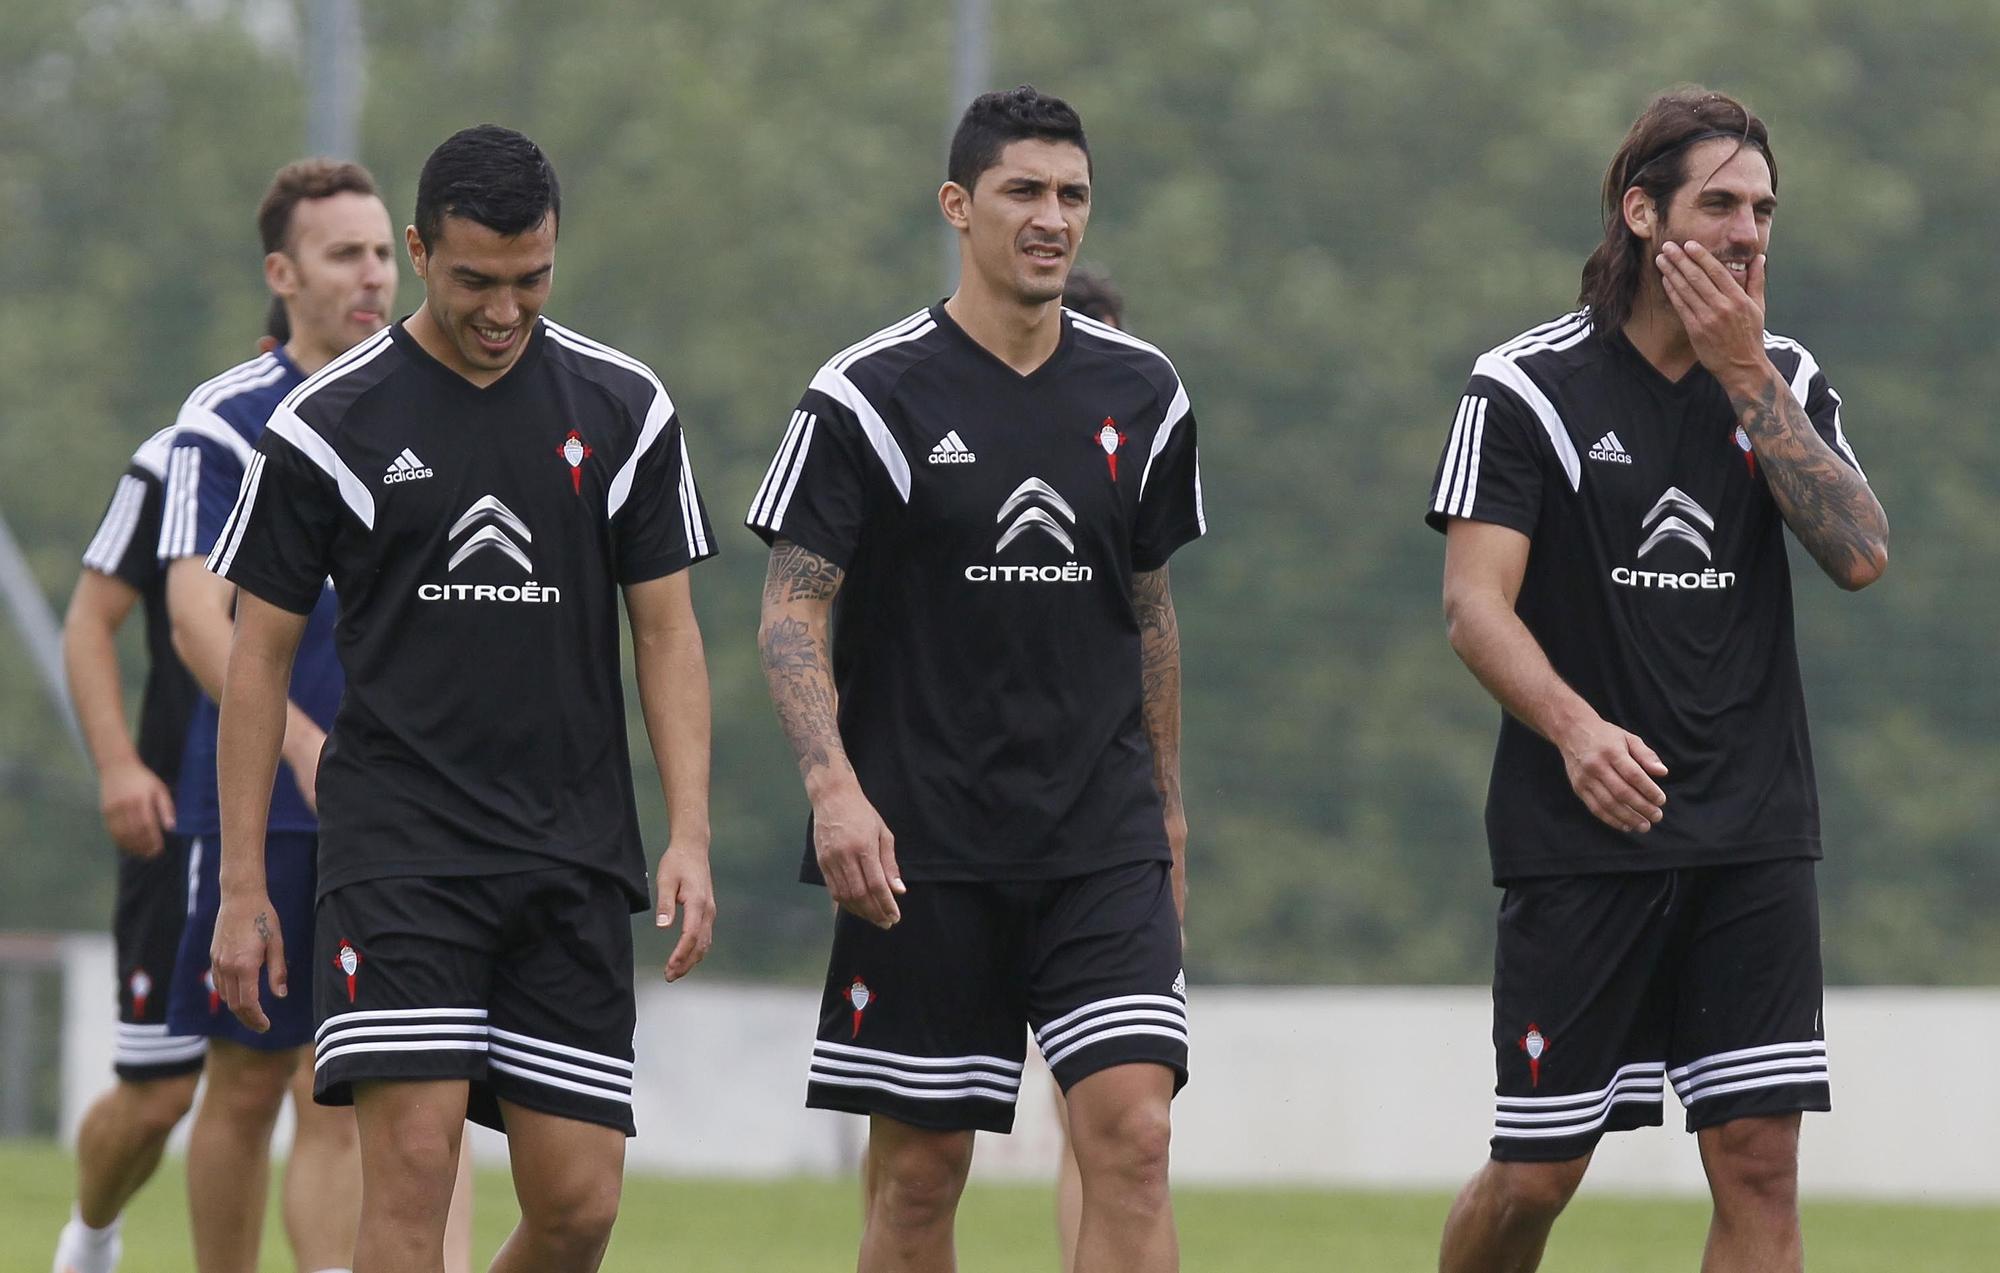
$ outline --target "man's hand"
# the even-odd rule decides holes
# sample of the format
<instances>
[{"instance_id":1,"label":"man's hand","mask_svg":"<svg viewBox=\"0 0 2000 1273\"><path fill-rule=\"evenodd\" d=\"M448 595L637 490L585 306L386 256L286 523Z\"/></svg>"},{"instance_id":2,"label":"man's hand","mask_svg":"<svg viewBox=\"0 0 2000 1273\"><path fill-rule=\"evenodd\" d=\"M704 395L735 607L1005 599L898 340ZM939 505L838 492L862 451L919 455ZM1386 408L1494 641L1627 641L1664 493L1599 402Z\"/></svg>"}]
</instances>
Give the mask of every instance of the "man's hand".
<instances>
[{"instance_id":1,"label":"man's hand","mask_svg":"<svg viewBox=\"0 0 2000 1273\"><path fill-rule=\"evenodd\" d=\"M120 851L141 859L155 859L164 849L164 834L175 827L175 811L171 793L165 782L135 758L107 769L100 776L100 804L105 826Z\"/></svg>"},{"instance_id":2,"label":"man's hand","mask_svg":"<svg viewBox=\"0 0 2000 1273\"><path fill-rule=\"evenodd\" d=\"M294 706L290 711L281 753L308 808L317 814L316 778L320 760L328 735Z\"/></svg>"},{"instance_id":3,"label":"man's hand","mask_svg":"<svg viewBox=\"0 0 2000 1273\"><path fill-rule=\"evenodd\" d=\"M1691 240L1684 245L1668 242L1656 257L1666 295L1683 324L1698 360L1727 388L1773 374L1763 341L1765 309L1765 256L1760 254L1750 261L1742 280L1700 244Z\"/></svg>"},{"instance_id":4,"label":"man's hand","mask_svg":"<svg viewBox=\"0 0 2000 1273\"><path fill-rule=\"evenodd\" d=\"M680 906L684 929L664 968L665 979L671 983L686 975L703 959L711 947L716 910L707 850L670 843L660 860L657 877L656 927L667 928L675 922L676 906Z\"/></svg>"},{"instance_id":5,"label":"man's hand","mask_svg":"<svg viewBox=\"0 0 2000 1273\"><path fill-rule=\"evenodd\" d=\"M287 997L288 983L283 939L267 891L245 896L223 895L211 945L211 971L218 994L241 1023L260 1034L268 1030L270 1023L260 1004L259 973L267 968L272 992L279 998Z\"/></svg>"},{"instance_id":6,"label":"man's hand","mask_svg":"<svg viewBox=\"0 0 2000 1273\"><path fill-rule=\"evenodd\" d=\"M815 855L833 900L843 908L886 931L901 919L896 897L906 892L895 857L894 837L858 785L852 783L813 802L813 828Z\"/></svg>"},{"instance_id":7,"label":"man's hand","mask_svg":"<svg viewBox=\"0 0 2000 1273\"><path fill-rule=\"evenodd\" d=\"M1565 734L1557 743L1573 790L1594 816L1609 826L1626 832L1643 833L1662 820L1666 796L1654 779L1666 776L1668 769L1653 750L1637 736L1600 719L1594 719Z\"/></svg>"}]
</instances>

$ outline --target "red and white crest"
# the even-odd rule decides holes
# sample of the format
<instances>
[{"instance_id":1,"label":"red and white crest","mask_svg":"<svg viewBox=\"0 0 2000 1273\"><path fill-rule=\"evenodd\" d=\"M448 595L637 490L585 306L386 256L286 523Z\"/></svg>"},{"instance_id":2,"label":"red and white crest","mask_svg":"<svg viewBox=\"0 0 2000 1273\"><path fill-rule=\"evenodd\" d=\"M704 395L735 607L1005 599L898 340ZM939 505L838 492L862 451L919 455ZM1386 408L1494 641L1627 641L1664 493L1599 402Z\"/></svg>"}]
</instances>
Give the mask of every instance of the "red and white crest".
<instances>
[{"instance_id":1,"label":"red and white crest","mask_svg":"<svg viewBox=\"0 0 2000 1273\"><path fill-rule=\"evenodd\" d=\"M857 975L843 995L853 1008L852 1027L852 1036L857 1038L865 1010L875 999L874 993Z\"/></svg>"},{"instance_id":2,"label":"red and white crest","mask_svg":"<svg viewBox=\"0 0 2000 1273\"><path fill-rule=\"evenodd\" d=\"M221 997L215 982L212 968L203 973L203 983L208 999L208 1012L213 1015L220 1011L221 1003Z\"/></svg>"},{"instance_id":3,"label":"red and white crest","mask_svg":"<svg viewBox=\"0 0 2000 1273\"><path fill-rule=\"evenodd\" d=\"M593 449L584 442L576 429L571 429L557 451L569 466L574 491L580 495L581 479L581 466L584 460L591 457L594 453Z\"/></svg>"},{"instance_id":4,"label":"red and white crest","mask_svg":"<svg viewBox=\"0 0 2000 1273\"><path fill-rule=\"evenodd\" d=\"M351 1005L356 1001L356 976L363 959L347 940L343 939L333 962L345 977L347 996Z\"/></svg>"},{"instance_id":5,"label":"red and white crest","mask_svg":"<svg viewBox=\"0 0 2000 1273\"><path fill-rule=\"evenodd\" d=\"M1751 441L1743 427L1738 426L1733 436L1736 444L1743 454L1745 463L1750 475L1754 478L1756 474L1756 459Z\"/></svg>"},{"instance_id":6,"label":"red and white crest","mask_svg":"<svg viewBox=\"0 0 2000 1273\"><path fill-rule=\"evenodd\" d=\"M1520 1047L1527 1055L1530 1069L1531 1086L1538 1087L1539 1081L1539 1068L1541 1059L1549 1050L1548 1040L1539 1030L1538 1026L1531 1022L1526 1032L1518 1042Z\"/></svg>"},{"instance_id":7,"label":"red and white crest","mask_svg":"<svg viewBox=\"0 0 2000 1273\"><path fill-rule=\"evenodd\" d=\"M1113 481L1117 481L1117 452L1126 439L1125 435L1117 430L1113 418L1106 416L1095 435L1097 443L1105 454L1110 475Z\"/></svg>"},{"instance_id":8,"label":"red and white crest","mask_svg":"<svg viewBox=\"0 0 2000 1273\"><path fill-rule=\"evenodd\" d=\"M128 983L134 1014L143 1017L153 982L147 971L142 967L133 970L128 979Z\"/></svg>"}]
</instances>

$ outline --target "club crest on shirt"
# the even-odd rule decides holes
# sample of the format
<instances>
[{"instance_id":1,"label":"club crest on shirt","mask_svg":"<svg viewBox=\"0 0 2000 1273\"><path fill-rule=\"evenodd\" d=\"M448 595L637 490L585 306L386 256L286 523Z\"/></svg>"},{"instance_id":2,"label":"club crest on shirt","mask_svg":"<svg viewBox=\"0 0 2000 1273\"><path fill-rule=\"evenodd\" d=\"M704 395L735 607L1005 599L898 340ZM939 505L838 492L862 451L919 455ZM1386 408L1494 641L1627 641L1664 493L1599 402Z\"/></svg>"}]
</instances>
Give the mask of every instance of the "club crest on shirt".
<instances>
[{"instance_id":1,"label":"club crest on shirt","mask_svg":"<svg viewBox=\"0 0 2000 1273\"><path fill-rule=\"evenodd\" d=\"M1734 432L1733 439L1742 454L1747 470L1753 479L1756 475L1756 459L1752 444L1745 429L1739 425Z\"/></svg>"},{"instance_id":2,"label":"club crest on shirt","mask_svg":"<svg viewBox=\"0 0 2000 1273\"><path fill-rule=\"evenodd\" d=\"M361 956L347 940L343 939L332 962L345 977L345 986L348 999L351 1005L356 1002L356 984L358 969L362 962Z\"/></svg>"},{"instance_id":3,"label":"club crest on shirt","mask_svg":"<svg viewBox=\"0 0 2000 1273\"><path fill-rule=\"evenodd\" d=\"M874 994L857 974L843 995L852 1007L852 1037L858 1037L865 1011L870 1004L876 1000Z\"/></svg>"},{"instance_id":4,"label":"club crest on shirt","mask_svg":"<svg viewBox=\"0 0 2000 1273\"><path fill-rule=\"evenodd\" d=\"M1518 1046L1527 1055L1532 1088L1539 1086L1539 1070L1542 1057L1549 1051L1549 1043L1536 1024L1530 1022L1526 1032L1518 1041Z\"/></svg>"},{"instance_id":5,"label":"club crest on shirt","mask_svg":"<svg viewBox=\"0 0 2000 1273\"><path fill-rule=\"evenodd\" d=\"M1118 451L1126 439L1126 435L1118 430L1112 417L1106 416L1094 435L1098 446L1104 451L1111 480L1116 483L1118 474Z\"/></svg>"},{"instance_id":6,"label":"club crest on shirt","mask_svg":"<svg viewBox=\"0 0 2000 1273\"><path fill-rule=\"evenodd\" d=\"M579 431L572 428L556 450L569 467L574 492L580 495L581 485L581 466L584 460L593 456L594 451L581 437Z\"/></svg>"}]
</instances>

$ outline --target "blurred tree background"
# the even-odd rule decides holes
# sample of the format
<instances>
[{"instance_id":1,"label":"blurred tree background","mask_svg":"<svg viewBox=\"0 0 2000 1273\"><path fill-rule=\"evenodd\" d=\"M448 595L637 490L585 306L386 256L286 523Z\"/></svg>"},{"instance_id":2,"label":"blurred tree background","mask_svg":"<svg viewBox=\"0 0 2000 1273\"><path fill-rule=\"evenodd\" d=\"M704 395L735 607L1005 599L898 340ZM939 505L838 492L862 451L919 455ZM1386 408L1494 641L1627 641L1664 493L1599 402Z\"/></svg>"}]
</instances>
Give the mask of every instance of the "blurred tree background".
<instances>
[{"instance_id":1,"label":"blurred tree background","mask_svg":"<svg viewBox=\"0 0 2000 1273\"><path fill-rule=\"evenodd\" d=\"M2000 982L2000 730L1994 562L2000 558L2000 365L1990 217L2000 153L2000 12L1985 0L1885 7L1865 0L1350 0L1210 6L1139 0L993 0L994 87L1028 80L1077 104L1094 145L1098 197L1084 258L1108 266L1128 296L1132 326L1174 354L1200 417L1212 535L1174 563L1186 649L1187 791L1193 824L1190 970L1209 981L1483 981L1494 905L1479 818L1497 711L1447 649L1437 606L1441 543L1418 516L1466 372L1478 352L1572 305L1604 162L1651 91L1689 79L1739 93L1772 124L1781 178L1769 325L1811 347L1846 399L1845 423L1895 524L1892 569L1876 589L1846 597L1797 558L1799 622L1825 808L1824 908L1829 978L1843 982ZM752 643L763 553L737 524L800 389L826 355L943 293L934 196L950 121L950 7L916 0L647 5L627 0L406 0L365 5L366 83L361 149L402 225L427 151L456 127L494 119L532 134L556 159L567 205L552 315L652 362L674 393L726 553L695 576L715 685L714 858L723 908L712 973L808 976L823 958L824 896L792 883L806 807L766 699ZM0 503L58 609L118 469L196 382L248 355L265 307L251 212L272 170L302 148L301 16L286 0L0 0ZM100 927L108 918L112 860L95 815L95 781L72 753L11 629L0 641L0 927ZM658 786L638 786L655 849L664 841ZM399 309L419 301L406 269Z\"/></svg>"}]
</instances>

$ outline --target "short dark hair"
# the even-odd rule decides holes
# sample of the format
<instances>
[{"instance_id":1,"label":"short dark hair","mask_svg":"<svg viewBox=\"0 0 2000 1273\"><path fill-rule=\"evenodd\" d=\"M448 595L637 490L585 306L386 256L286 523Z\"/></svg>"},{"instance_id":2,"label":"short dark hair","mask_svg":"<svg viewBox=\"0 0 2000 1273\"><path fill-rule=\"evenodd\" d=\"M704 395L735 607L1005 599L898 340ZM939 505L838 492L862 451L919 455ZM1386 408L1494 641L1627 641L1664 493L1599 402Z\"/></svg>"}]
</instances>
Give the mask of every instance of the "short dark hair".
<instances>
[{"instance_id":1,"label":"short dark hair","mask_svg":"<svg viewBox=\"0 0 2000 1273\"><path fill-rule=\"evenodd\" d=\"M952 138L948 158L948 180L971 192L982 173L996 164L1003 149L1011 142L1030 139L1070 143L1081 149L1089 163L1089 148L1079 115L1068 103L1025 84L1011 90L990 92L977 97L964 112Z\"/></svg>"},{"instance_id":2,"label":"short dark hair","mask_svg":"<svg viewBox=\"0 0 2000 1273\"><path fill-rule=\"evenodd\" d=\"M258 207L256 217L263 249L266 254L287 250L289 243L293 214L299 203L345 193L376 196L377 189L371 174L359 164L323 158L313 158L287 164L276 172Z\"/></svg>"},{"instance_id":3,"label":"short dark hair","mask_svg":"<svg viewBox=\"0 0 2000 1273\"><path fill-rule=\"evenodd\" d=\"M279 345L288 344L291 334L289 315L282 298L274 295L271 299L267 312L264 335L272 339Z\"/></svg>"},{"instance_id":4,"label":"short dark hair","mask_svg":"<svg viewBox=\"0 0 2000 1273\"><path fill-rule=\"evenodd\" d=\"M1663 92L1655 97L1632 125L1607 168L1602 187L1603 238L1583 266L1579 300L1590 309L1592 329L1603 336L1621 329L1629 318L1647 265L1647 249L1626 223L1622 203L1627 190L1637 187L1646 193L1663 216L1673 197L1691 178L1687 161L1694 144L1714 138L1736 138L1740 146L1751 146L1765 157L1775 192L1778 174L1766 125L1741 102L1729 95L1690 85Z\"/></svg>"},{"instance_id":5,"label":"short dark hair","mask_svg":"<svg viewBox=\"0 0 2000 1273\"><path fill-rule=\"evenodd\" d=\"M1063 304L1075 312L1122 329L1123 325L1124 297L1104 270L1079 264L1069 272L1063 295Z\"/></svg>"},{"instance_id":6,"label":"short dark hair","mask_svg":"<svg viewBox=\"0 0 2000 1273\"><path fill-rule=\"evenodd\" d=\"M484 124L458 131L438 146L427 159L419 177L414 225L426 250L433 246L448 215L466 218L506 236L516 235L535 228L548 216L560 220L560 188L553 167L543 151L523 134L498 125Z\"/></svg>"}]
</instances>

